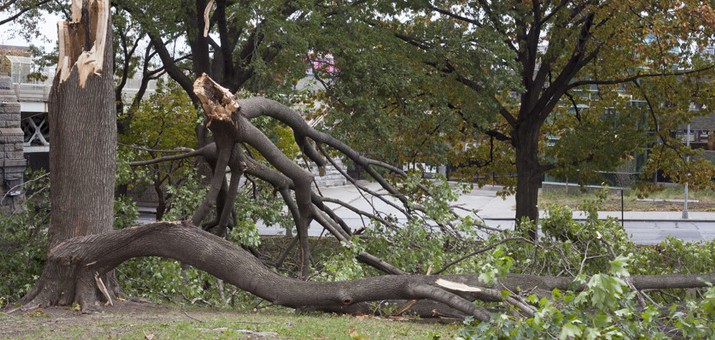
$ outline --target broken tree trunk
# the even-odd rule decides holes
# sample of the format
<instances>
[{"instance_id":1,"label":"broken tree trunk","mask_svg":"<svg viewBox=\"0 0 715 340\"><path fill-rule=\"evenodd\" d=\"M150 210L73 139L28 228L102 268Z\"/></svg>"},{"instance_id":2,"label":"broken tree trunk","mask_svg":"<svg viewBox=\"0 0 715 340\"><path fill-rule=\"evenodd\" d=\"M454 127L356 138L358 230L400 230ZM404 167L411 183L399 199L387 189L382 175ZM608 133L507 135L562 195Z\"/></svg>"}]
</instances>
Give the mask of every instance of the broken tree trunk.
<instances>
[{"instance_id":1,"label":"broken tree trunk","mask_svg":"<svg viewBox=\"0 0 715 340\"><path fill-rule=\"evenodd\" d=\"M194 92L201 101L207 120L207 126L213 133L217 151L217 159L208 194L192 218L192 222L198 225L203 220L211 205L215 203L224 178L225 168L230 165L232 156L238 143L245 143L256 149L269 163L286 176L293 182L296 203L297 207L294 218L298 235L301 254L301 275L305 279L309 272L308 228L315 215L311 199L311 184L313 180L312 174L296 164L274 145L272 141L248 121L240 112L241 108L230 92L204 74L194 82ZM232 169L231 184L237 183L244 169ZM237 185L231 185L227 195L227 202L232 202L232 198L236 196ZM226 203L221 214L222 218L219 223L225 222L224 216L227 216L227 209L231 209L231 205ZM318 152L308 154L315 156Z\"/></svg>"},{"instance_id":2,"label":"broken tree trunk","mask_svg":"<svg viewBox=\"0 0 715 340\"><path fill-rule=\"evenodd\" d=\"M59 23L59 59L49 101L49 122L52 127L50 161L50 176L51 182L50 199L52 208L49 230L49 253L56 246L66 240L77 236L99 234L111 231L113 216L114 183L116 160L116 120L113 85L110 5L108 0L74 0L72 4L72 21ZM79 275L75 272L48 265L31 293L33 303L44 304L67 304L79 300L84 305L90 305L99 299L106 299L105 294L97 290L98 282L102 282L111 296L118 288L110 272L96 278L92 275Z\"/></svg>"}]
</instances>

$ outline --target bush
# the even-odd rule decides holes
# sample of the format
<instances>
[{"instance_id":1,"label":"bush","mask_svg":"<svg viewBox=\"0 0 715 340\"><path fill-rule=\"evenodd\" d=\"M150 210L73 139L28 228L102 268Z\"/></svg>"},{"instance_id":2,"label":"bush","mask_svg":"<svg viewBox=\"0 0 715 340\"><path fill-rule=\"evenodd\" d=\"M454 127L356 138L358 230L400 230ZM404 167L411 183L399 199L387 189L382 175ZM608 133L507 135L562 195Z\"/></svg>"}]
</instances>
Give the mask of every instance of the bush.
<instances>
[{"instance_id":1,"label":"bush","mask_svg":"<svg viewBox=\"0 0 715 340\"><path fill-rule=\"evenodd\" d=\"M539 338L578 339L633 339L646 337L650 339L669 339L675 337L698 339L712 339L715 335L715 286L707 289L700 300L686 299L667 308L659 304L639 304L636 292L628 288L626 281L629 274L625 268L632 259L626 257L619 257L611 261L611 271L607 274L596 274L588 278L584 276L577 279L587 287L580 292L554 290L549 298L530 295L525 300L537 308L530 317L515 316L519 312L513 310L495 314L489 322L476 323L467 319L461 335L463 339L534 339Z\"/></svg>"},{"instance_id":2,"label":"bush","mask_svg":"<svg viewBox=\"0 0 715 340\"><path fill-rule=\"evenodd\" d=\"M47 244L47 228L49 224L49 176L46 172L28 170L25 177L29 180L25 181L26 199L24 211L0 214L0 278L0 300L7 304L15 303L28 292L41 273L46 259L45 251Z\"/></svg>"},{"instance_id":3,"label":"bush","mask_svg":"<svg viewBox=\"0 0 715 340\"><path fill-rule=\"evenodd\" d=\"M523 300L535 308L532 315L523 315L523 311L508 307L495 314L489 322L478 323L468 320L461 336L466 339L507 339L556 338L560 339L635 338L668 339L674 337L709 339L715 337L715 289L710 282L708 289L701 289L641 292L634 291L627 282L631 273L640 274L709 273L715 268L715 241L699 243L686 243L681 240L670 238L656 246L637 246L629 241L623 228L614 219L599 220L596 215L600 198L588 203L582 208L590 213L584 224L573 221L571 211L564 207L552 207L542 222L543 237L538 249L532 245L507 243L507 253L514 257L514 271L574 277L575 287L581 285L585 289L563 292L556 289L547 297L528 296ZM513 292L503 291L504 296L511 296Z\"/></svg>"},{"instance_id":4,"label":"bush","mask_svg":"<svg viewBox=\"0 0 715 340\"><path fill-rule=\"evenodd\" d=\"M212 276L188 266L183 266L177 261L151 257L145 258L133 259L122 264L117 268L118 279L127 294L131 296L137 296L160 302L169 301L175 303L202 303L214 306L246 306L256 301L254 297L231 286L224 287L222 282ZM290 229L290 217L282 209L282 201L268 188L256 188L256 192L244 188L239 193L234 203L236 214L236 224L229 234L228 239L246 247L258 247L261 242L255 222L261 220L268 224L278 224ZM189 175L182 185L175 187L171 186L166 190L171 194L170 207L163 220L177 220L189 218L201 203L208 189L194 175ZM124 211L124 218L117 217L115 224L132 217L136 208L124 201L118 201L115 211ZM215 213L207 218L215 218Z\"/></svg>"}]
</instances>

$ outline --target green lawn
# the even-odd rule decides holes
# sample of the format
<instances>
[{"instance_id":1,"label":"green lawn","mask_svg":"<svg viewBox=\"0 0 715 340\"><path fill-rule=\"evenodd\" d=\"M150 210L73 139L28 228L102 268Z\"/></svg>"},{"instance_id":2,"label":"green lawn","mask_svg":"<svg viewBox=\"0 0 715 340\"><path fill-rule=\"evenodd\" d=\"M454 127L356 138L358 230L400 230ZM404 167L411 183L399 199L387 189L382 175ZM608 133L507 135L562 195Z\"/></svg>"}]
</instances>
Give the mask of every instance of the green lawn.
<instances>
[{"instance_id":1,"label":"green lawn","mask_svg":"<svg viewBox=\"0 0 715 340\"><path fill-rule=\"evenodd\" d=\"M184 310L177 308L160 307L147 310L125 309L109 307L106 313L83 315L71 310L55 308L8 315L0 313L0 338L25 339L246 339L450 339L456 337L461 325L458 321L449 324L430 322L417 319L388 319L369 316L347 316L319 313L303 314L283 309L245 313L196 309Z\"/></svg>"},{"instance_id":2,"label":"green lawn","mask_svg":"<svg viewBox=\"0 0 715 340\"><path fill-rule=\"evenodd\" d=\"M659 191L648 193L641 193L632 189L625 189L623 200L625 211L679 211L683 209L683 203L684 195L682 186L665 187ZM542 209L553 204L565 205L575 209L586 200L592 200L596 198L595 189L582 189L574 184L567 189L563 187L544 187L541 191L539 198L539 204ZM703 190L697 191L689 190L688 207L689 211L700 211L715 212L715 192L711 190ZM605 202L600 210L609 211L621 211L621 195L619 190L610 189Z\"/></svg>"}]
</instances>

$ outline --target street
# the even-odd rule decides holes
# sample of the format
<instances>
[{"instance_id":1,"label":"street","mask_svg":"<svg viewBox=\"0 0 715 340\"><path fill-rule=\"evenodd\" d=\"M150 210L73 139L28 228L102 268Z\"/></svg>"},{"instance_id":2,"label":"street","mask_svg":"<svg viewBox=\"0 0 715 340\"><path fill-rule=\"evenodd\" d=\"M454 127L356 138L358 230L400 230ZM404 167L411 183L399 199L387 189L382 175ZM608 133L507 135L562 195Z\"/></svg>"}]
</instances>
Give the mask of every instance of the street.
<instances>
[{"instance_id":1,"label":"street","mask_svg":"<svg viewBox=\"0 0 715 340\"><path fill-rule=\"evenodd\" d=\"M691 242L715 240L715 212L690 212L690 219L682 219L682 212L672 211L652 211L648 212L630 211L623 212L617 211L600 211L599 218L612 217L620 221L623 216L623 225L634 242L645 245L658 243L670 236ZM460 196L455 203L461 209L455 210L460 214L476 213L478 217L485 221L488 226L503 228L513 228L514 222L514 196L507 196L503 198L497 195L499 187L485 187L480 189L475 189ZM324 196L340 200L364 211L373 212L373 209L385 214L392 214L397 217L400 222L404 222L404 218L392 207L378 199L366 200L353 185L321 188L321 192ZM327 205L354 230L370 224L368 220L341 206L329 203ZM260 235L285 235L285 229L275 226L265 226L261 221L257 221ZM316 222L312 222L309 231L309 235L315 237L329 234ZM153 215L147 213L147 209L142 209L143 213L140 217L138 223L143 224L153 222ZM365 182L361 183L376 192L382 192L377 184ZM574 211L572 216L576 220L583 220L585 216L582 212Z\"/></svg>"}]
</instances>

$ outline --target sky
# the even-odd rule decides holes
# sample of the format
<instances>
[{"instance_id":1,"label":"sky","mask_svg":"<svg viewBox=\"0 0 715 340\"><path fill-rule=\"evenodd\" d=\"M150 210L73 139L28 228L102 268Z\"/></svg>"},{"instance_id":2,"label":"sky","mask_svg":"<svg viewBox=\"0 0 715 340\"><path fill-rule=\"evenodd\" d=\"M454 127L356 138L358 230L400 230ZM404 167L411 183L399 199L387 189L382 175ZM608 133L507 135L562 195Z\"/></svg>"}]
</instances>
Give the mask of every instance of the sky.
<instances>
[{"instance_id":1,"label":"sky","mask_svg":"<svg viewBox=\"0 0 715 340\"><path fill-rule=\"evenodd\" d=\"M43 19L38 22L39 29L42 35L40 38L29 41L25 40L21 35L17 34L20 27L10 22L0 26L0 45L28 46L32 44L43 47L47 50L54 48L57 43L57 22L61 21L60 16L51 15L47 14ZM0 11L0 18L4 18L8 16L6 12Z\"/></svg>"}]
</instances>

